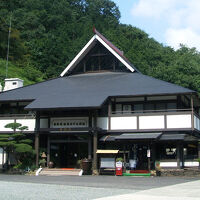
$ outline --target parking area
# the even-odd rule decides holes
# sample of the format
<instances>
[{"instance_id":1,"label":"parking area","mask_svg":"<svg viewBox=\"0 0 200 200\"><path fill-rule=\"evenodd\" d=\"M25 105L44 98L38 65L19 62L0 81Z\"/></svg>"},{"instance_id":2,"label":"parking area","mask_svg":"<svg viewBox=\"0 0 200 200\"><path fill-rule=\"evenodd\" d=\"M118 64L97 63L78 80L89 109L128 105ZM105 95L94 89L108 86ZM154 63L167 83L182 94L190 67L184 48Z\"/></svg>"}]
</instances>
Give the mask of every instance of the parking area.
<instances>
[{"instance_id":1,"label":"parking area","mask_svg":"<svg viewBox=\"0 0 200 200\"><path fill-rule=\"evenodd\" d=\"M139 193L137 192L150 191L156 189L175 186L181 184L190 184L198 180L195 178L186 178L164 177L127 177L105 176L84 176L80 177L76 176L37 176L7 175L0 175L0 199L9 200L16 199L14 200L28 199L32 200L41 199L46 199L51 200L56 199L68 199L72 200L81 199L86 200L84 199L111 198L117 198L116 195L131 195Z\"/></svg>"}]
</instances>

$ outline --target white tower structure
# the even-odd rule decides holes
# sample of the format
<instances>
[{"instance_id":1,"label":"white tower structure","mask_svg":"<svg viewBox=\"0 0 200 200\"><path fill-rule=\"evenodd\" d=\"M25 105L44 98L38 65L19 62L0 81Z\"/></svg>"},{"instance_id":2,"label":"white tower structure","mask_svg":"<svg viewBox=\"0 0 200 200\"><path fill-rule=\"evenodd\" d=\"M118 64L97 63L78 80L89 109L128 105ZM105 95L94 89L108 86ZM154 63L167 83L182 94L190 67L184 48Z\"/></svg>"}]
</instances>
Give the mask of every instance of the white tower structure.
<instances>
[{"instance_id":1,"label":"white tower structure","mask_svg":"<svg viewBox=\"0 0 200 200\"><path fill-rule=\"evenodd\" d=\"M8 78L6 79L5 80L5 86L3 91L5 91L15 89L21 87L23 87L23 80L22 80L18 78Z\"/></svg>"}]
</instances>

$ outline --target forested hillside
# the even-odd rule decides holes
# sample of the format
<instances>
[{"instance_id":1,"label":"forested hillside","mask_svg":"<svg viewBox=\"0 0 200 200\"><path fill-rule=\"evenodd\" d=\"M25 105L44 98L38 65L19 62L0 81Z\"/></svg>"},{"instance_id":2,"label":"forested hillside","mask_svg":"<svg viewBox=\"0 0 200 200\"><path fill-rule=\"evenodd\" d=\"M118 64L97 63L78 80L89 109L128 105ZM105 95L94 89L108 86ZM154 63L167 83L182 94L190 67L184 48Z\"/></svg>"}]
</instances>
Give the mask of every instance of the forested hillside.
<instances>
[{"instance_id":1,"label":"forested hillside","mask_svg":"<svg viewBox=\"0 0 200 200\"><path fill-rule=\"evenodd\" d=\"M126 57L142 72L149 75L196 90L200 93L200 54L194 49L190 49L184 46L176 51L169 47L164 46L148 36L149 35L137 28L119 23L120 15L118 7L110 0L61 0L57 1L51 0L0 0L0 58L5 60L7 48L7 41L9 21L11 15L12 27L10 46L10 65L23 71L21 78L28 79L27 84L54 77L59 75L66 66L87 42L93 34L92 27L94 26L104 35L118 47L123 50ZM0 76L3 77L2 66L3 61L1 59L0 66ZM7 75L13 76L10 69Z\"/></svg>"}]
</instances>

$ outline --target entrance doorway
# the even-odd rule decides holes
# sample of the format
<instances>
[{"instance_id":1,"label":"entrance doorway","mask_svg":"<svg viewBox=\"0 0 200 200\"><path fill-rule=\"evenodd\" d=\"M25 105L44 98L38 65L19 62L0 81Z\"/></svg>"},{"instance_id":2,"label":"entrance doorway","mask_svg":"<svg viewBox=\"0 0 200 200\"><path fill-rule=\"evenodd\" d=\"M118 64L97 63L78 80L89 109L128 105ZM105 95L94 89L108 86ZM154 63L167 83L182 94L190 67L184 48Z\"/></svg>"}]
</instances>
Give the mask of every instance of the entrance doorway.
<instances>
[{"instance_id":1,"label":"entrance doorway","mask_svg":"<svg viewBox=\"0 0 200 200\"><path fill-rule=\"evenodd\" d=\"M78 160L85 158L88 156L88 144L86 143L71 142L69 143L51 143L50 148L50 160L53 161L55 167L58 168L77 168L77 164Z\"/></svg>"},{"instance_id":2,"label":"entrance doorway","mask_svg":"<svg viewBox=\"0 0 200 200\"><path fill-rule=\"evenodd\" d=\"M134 170L147 170L148 168L148 158L147 156L148 146L143 144L134 144L130 145L125 146L124 151L121 152L129 152L122 156L125 158L126 162L127 169Z\"/></svg>"},{"instance_id":3,"label":"entrance doorway","mask_svg":"<svg viewBox=\"0 0 200 200\"><path fill-rule=\"evenodd\" d=\"M148 162L147 153L148 147L144 145L138 145L137 150L137 160L136 169L140 170L144 170L148 169Z\"/></svg>"}]
</instances>

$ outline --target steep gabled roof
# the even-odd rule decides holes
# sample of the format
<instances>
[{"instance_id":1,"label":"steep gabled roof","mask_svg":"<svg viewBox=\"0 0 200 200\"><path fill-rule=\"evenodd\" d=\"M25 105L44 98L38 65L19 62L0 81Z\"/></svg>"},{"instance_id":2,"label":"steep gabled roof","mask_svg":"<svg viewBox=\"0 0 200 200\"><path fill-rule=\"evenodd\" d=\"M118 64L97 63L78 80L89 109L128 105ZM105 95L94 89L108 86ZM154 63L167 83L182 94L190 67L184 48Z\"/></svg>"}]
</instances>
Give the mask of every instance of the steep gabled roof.
<instances>
[{"instance_id":1,"label":"steep gabled roof","mask_svg":"<svg viewBox=\"0 0 200 200\"><path fill-rule=\"evenodd\" d=\"M102 35L95 29L93 30L95 34L90 40L76 56L69 64L65 69L60 75L62 77L68 72L72 70L76 67L76 66L86 55L91 49L95 46L96 42L99 42L112 54L132 72L137 71L138 71L128 60L123 54L123 52L121 51L114 45Z\"/></svg>"}]
</instances>

